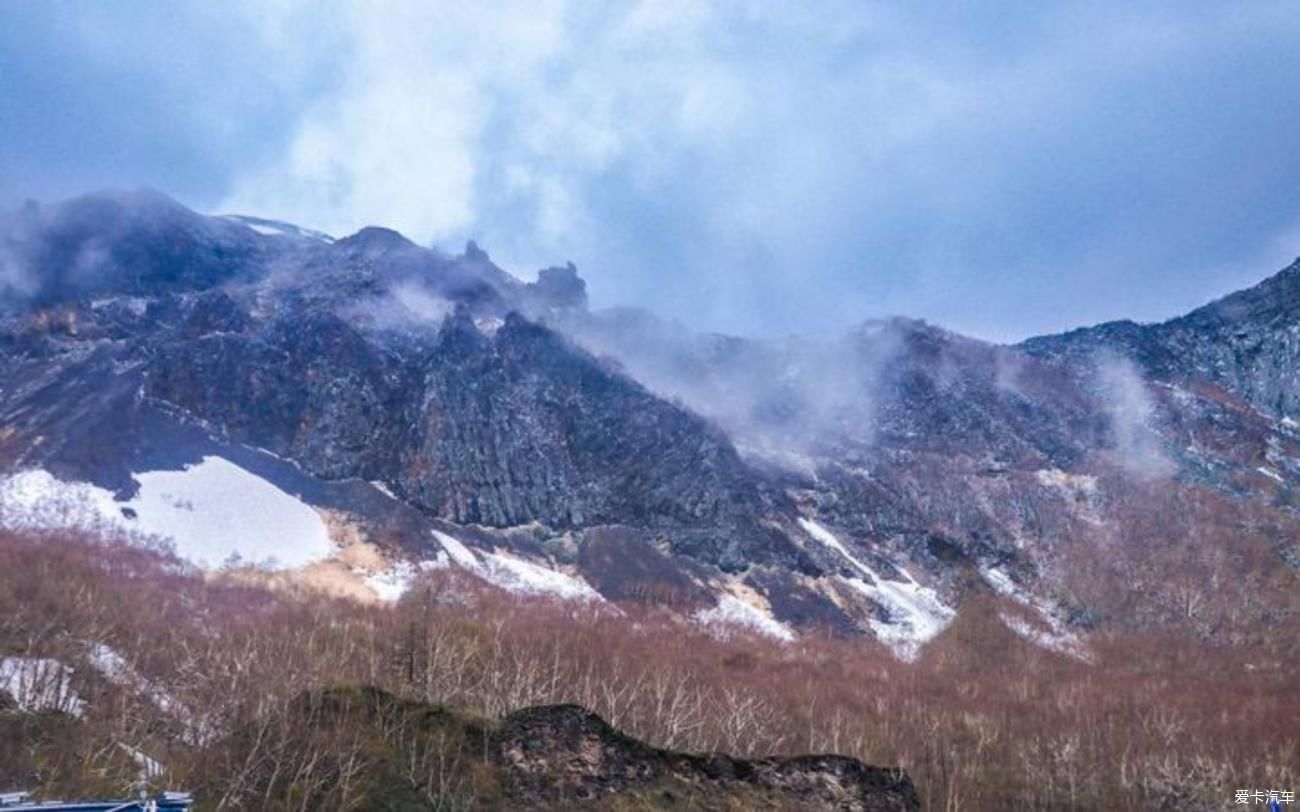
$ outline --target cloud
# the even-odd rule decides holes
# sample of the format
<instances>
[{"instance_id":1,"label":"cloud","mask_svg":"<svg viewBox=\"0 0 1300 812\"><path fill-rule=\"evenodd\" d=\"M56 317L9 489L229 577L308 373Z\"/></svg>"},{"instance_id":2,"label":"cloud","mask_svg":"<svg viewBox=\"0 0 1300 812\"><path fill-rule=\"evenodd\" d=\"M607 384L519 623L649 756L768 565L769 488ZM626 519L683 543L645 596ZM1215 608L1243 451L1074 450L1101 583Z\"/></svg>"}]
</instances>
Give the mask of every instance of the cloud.
<instances>
[{"instance_id":1,"label":"cloud","mask_svg":"<svg viewBox=\"0 0 1300 812\"><path fill-rule=\"evenodd\" d=\"M34 205L10 212L0 212L0 309L27 306L32 300L55 295L60 291L93 291L112 270L111 245L123 227L122 222L89 207L73 208L52 212Z\"/></svg>"},{"instance_id":2,"label":"cloud","mask_svg":"<svg viewBox=\"0 0 1300 812\"><path fill-rule=\"evenodd\" d=\"M598 185L612 175L643 193L657 193L677 170L680 151L696 144L717 149L743 120L750 90L738 72L710 54L710 41L728 24L705 4L645 2L596 10L564 2L478 4L470 6L388 3L332 6L341 17L338 83L325 88L299 119L282 149L239 171L220 207L300 222L340 234L380 222L423 242L486 236L496 256L539 264L604 243L600 230L618 231L593 212ZM311 13L312 6L281 7L268 17L259 3L242 9L267 37L286 36L297 14Z\"/></svg>"},{"instance_id":3,"label":"cloud","mask_svg":"<svg viewBox=\"0 0 1300 812\"><path fill-rule=\"evenodd\" d=\"M512 76L529 75L556 46L559 35L553 4L534 4L529 14L502 15L492 6L376 4L336 6L347 36L340 48L340 81L305 111L283 153L240 172L223 206L310 222L332 232L349 233L367 224L381 223L423 240L448 236L472 226L477 212L475 182L480 171L482 142L493 112L494 94ZM263 23L268 32L284 32L286 10ZM246 9L257 20L262 14L259 4Z\"/></svg>"},{"instance_id":4,"label":"cloud","mask_svg":"<svg viewBox=\"0 0 1300 812\"><path fill-rule=\"evenodd\" d=\"M595 304L643 304L702 328L752 333L835 332L871 316L902 312L1000 340L1110 318L1167 316L1264 274L1300 251L1291 245L1300 158L1288 136L1300 126L1299 19L1289 2L1093 4L1054 1L1009 13L1001 4L943 3L938 9L906 3L835 0L786 5L745 0L449 3L245 1L231 5L179 4L166 18L131 2L77 13L33 4L0 5L0 47L21 69L0 73L0 195L110 181L159 186L200 207L257 214L344 234L374 223L450 247L471 236L517 272L574 259L588 278Z\"/></svg>"}]
</instances>

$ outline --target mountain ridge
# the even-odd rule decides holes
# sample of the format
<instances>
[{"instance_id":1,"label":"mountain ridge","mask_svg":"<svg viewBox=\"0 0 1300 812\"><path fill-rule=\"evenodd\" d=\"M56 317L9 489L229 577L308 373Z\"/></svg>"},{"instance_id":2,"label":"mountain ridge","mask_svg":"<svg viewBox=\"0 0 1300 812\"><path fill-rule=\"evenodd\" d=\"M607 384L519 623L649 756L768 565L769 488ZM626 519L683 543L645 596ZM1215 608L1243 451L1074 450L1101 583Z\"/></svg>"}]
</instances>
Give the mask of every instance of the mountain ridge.
<instances>
[{"instance_id":1,"label":"mountain ridge","mask_svg":"<svg viewBox=\"0 0 1300 812\"><path fill-rule=\"evenodd\" d=\"M35 287L10 288L0 333L0 466L12 472L36 467L129 496L138 473L167 456L182 469L208 454L243 460L316 508L339 512L399 563L452 559L489 579L515 584L524 565L612 586L609 598L665 588L692 595L706 616L778 634L822 627L878 639L909 657L944 626L974 589L1029 608L1065 649L1092 625L1133 622L1122 580L1084 586L1066 560L1095 557L1118 542L1127 555L1149 528L1132 494L1187 507L1164 531L1175 548L1201 537L1204 555L1251 556L1264 543L1293 579L1300 514L1288 500L1300 473L1300 438L1288 423L1296 397L1294 323L1270 309L1275 287L1291 288L1297 265L1250 290L1160 325L1113 323L1001 347L903 317L876 321L838 338L775 342L681 332L649 314L588 310L584 283L573 265L543 269L534 283L510 277L472 242L456 257L421 248L393 231L372 227L336 241L262 233L237 218L207 218L146 194L92 199L22 216L2 243L37 278ZM596 554L612 528L622 534L616 559ZM646 583L630 591L617 569L624 564ZM88 253L93 259L66 268L58 258Z\"/></svg>"}]
</instances>

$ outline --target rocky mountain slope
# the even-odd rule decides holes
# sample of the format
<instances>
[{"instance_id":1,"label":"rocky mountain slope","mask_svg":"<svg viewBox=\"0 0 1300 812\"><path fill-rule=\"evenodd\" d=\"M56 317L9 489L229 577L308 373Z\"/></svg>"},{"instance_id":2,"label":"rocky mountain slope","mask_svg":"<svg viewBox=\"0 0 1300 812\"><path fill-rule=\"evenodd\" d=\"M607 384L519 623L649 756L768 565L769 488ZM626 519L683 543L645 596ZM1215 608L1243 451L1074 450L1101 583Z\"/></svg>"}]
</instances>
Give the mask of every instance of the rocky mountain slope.
<instances>
[{"instance_id":1,"label":"rocky mountain slope","mask_svg":"<svg viewBox=\"0 0 1300 812\"><path fill-rule=\"evenodd\" d=\"M377 227L340 239L261 219L200 216L153 192L98 194L48 208L29 206L4 224L0 386L0 520L12 526L91 519L119 529L170 536L185 555L197 525L239 528L249 505L308 506L332 552L310 554L272 526L240 529L241 550L286 561L321 557L375 595L392 598L419 569L456 566L503 588L600 601L651 600L696 621L788 638L821 629L879 639L905 657L943 630L972 592L1001 596L1009 626L1048 647L1086 658L1086 631L1105 624L1148 624L1189 607L1180 590L1208 578L1237 580L1221 591L1225 607L1253 606L1242 594L1294 594L1300 522L1293 496L1300 468L1295 367L1300 265L1180 319L1157 325L1111 324L1007 347L991 345L905 318L869 323L841 338L766 341L698 334L635 311L589 311L583 282L572 266L545 269L529 284L506 273L472 242L462 255L444 255ZM1225 628L1212 601L1198 607L1208 632ZM1248 610L1252 623L1279 608Z\"/></svg>"},{"instance_id":2,"label":"rocky mountain slope","mask_svg":"<svg viewBox=\"0 0 1300 812\"><path fill-rule=\"evenodd\" d=\"M1130 322L1115 322L1025 342L1024 349L1038 356L1083 359L1101 349L1130 357L1149 375L1165 381L1206 380L1224 388L1272 418L1283 419L1300 412L1300 378L1295 374L1300 348L1300 259L1254 287L1224 297L1181 317L1157 324L1141 325Z\"/></svg>"}]
</instances>

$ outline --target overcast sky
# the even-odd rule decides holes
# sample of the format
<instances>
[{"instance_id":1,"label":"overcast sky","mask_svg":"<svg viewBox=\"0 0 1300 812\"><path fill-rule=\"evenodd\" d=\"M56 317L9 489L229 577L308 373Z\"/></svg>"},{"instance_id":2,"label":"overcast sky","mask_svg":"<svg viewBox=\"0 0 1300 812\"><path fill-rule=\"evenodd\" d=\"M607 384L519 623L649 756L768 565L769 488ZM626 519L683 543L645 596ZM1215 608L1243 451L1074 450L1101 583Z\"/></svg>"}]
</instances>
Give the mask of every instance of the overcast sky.
<instances>
[{"instance_id":1,"label":"overcast sky","mask_svg":"<svg viewBox=\"0 0 1300 812\"><path fill-rule=\"evenodd\" d=\"M418 241L456 250L471 236L516 275L572 259L587 278L595 305L640 304L706 329L757 334L826 333L878 315L907 314L1002 341L1113 318L1160 319L1261 279L1300 253L1300 2L804 2L495 3L115 2L0 2L0 200L54 199L105 186L152 186L202 211L256 213L343 235L367 224L389 225Z\"/></svg>"}]
</instances>

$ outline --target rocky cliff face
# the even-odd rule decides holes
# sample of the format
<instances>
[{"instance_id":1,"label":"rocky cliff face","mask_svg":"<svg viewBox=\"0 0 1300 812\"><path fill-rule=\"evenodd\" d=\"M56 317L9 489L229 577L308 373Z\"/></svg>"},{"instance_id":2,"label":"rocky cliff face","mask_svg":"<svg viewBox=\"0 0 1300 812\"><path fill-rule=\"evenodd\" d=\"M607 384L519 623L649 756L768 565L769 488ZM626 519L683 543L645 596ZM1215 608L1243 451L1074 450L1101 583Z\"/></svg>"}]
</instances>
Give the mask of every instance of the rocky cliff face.
<instances>
[{"instance_id":1,"label":"rocky cliff face","mask_svg":"<svg viewBox=\"0 0 1300 812\"><path fill-rule=\"evenodd\" d=\"M1036 615L1039 633L1066 648L1089 625L1133 620L1134 608L1112 598L1131 591L1121 575L1108 575L1111 597L1071 579L1097 550L1141 547L1142 538L1240 559L1237 538L1295 567L1300 524L1292 493L1300 473L1296 367L1300 264L1258 286L1161 325L1112 324L1001 348L903 318L869 324L837 340L773 342L695 334L638 312L588 312L584 285L573 266L547 269L532 284L515 280L472 243L459 257L427 250L386 229L368 228L341 241L266 220L202 217L154 194L95 196L18 214L8 226L3 249L24 274L0 295L0 463L10 472L37 467L132 498L144 471L183 469L208 456L222 456L314 506L341 514L398 558L452 560L483 577L511 583L538 570L580 579L610 599L664 599L682 611L782 635L813 627L878 637L905 653L940 631L970 591L990 591Z\"/></svg>"}]
</instances>

